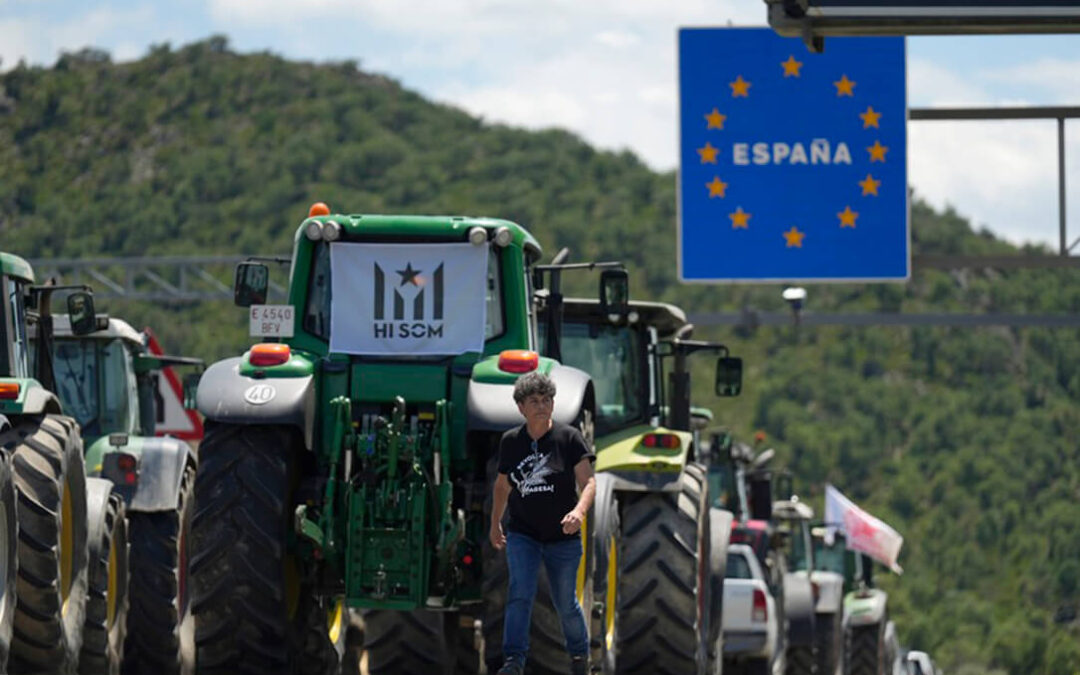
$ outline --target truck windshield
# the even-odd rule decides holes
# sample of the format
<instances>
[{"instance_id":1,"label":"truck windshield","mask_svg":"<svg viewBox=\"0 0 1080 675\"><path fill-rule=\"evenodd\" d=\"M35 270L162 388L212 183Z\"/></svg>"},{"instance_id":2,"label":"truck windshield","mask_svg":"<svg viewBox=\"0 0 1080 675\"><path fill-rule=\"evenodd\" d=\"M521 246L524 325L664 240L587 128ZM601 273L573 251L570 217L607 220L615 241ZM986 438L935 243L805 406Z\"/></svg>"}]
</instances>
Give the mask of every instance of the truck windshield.
<instances>
[{"instance_id":1,"label":"truck windshield","mask_svg":"<svg viewBox=\"0 0 1080 675\"><path fill-rule=\"evenodd\" d=\"M735 579L754 579L749 562L743 554L739 553L729 553L727 557L727 565L725 575L726 578Z\"/></svg>"},{"instance_id":2,"label":"truck windshield","mask_svg":"<svg viewBox=\"0 0 1080 675\"><path fill-rule=\"evenodd\" d=\"M565 322L563 326L562 356L564 363L591 374L595 389L598 433L605 433L645 418L645 394L648 386L640 333L628 327Z\"/></svg>"},{"instance_id":3,"label":"truck windshield","mask_svg":"<svg viewBox=\"0 0 1080 675\"><path fill-rule=\"evenodd\" d=\"M134 375L129 366L124 345L121 340L82 340L56 339L54 366L58 392L64 410L78 421L86 437L97 437L110 433L127 431L131 428L132 402L136 400Z\"/></svg>"},{"instance_id":4,"label":"truck windshield","mask_svg":"<svg viewBox=\"0 0 1080 675\"><path fill-rule=\"evenodd\" d=\"M21 284L10 278L3 276L3 285L6 306L0 312L0 336L4 341L4 348L0 349L0 376L19 378L28 377L28 351L24 310Z\"/></svg>"},{"instance_id":5,"label":"truck windshield","mask_svg":"<svg viewBox=\"0 0 1080 675\"><path fill-rule=\"evenodd\" d=\"M801 571L810 571L810 554L801 523L794 523L792 526L792 532L789 557L789 566L792 570Z\"/></svg>"},{"instance_id":6,"label":"truck windshield","mask_svg":"<svg viewBox=\"0 0 1080 675\"><path fill-rule=\"evenodd\" d=\"M846 550L842 539L838 537L832 546L826 546L822 538L815 536L814 541L815 563L815 568L819 570L833 572L844 575Z\"/></svg>"}]
</instances>

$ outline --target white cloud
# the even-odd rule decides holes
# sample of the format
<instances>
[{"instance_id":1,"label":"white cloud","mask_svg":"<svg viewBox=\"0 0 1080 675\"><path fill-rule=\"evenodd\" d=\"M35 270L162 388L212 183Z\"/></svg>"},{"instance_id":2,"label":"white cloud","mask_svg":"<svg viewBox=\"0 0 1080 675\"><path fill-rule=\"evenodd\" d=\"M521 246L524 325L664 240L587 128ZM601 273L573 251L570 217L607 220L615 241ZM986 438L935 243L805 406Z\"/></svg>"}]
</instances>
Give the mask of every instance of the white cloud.
<instances>
[{"instance_id":1,"label":"white cloud","mask_svg":"<svg viewBox=\"0 0 1080 675\"><path fill-rule=\"evenodd\" d=\"M37 63L48 59L51 55L51 50L35 37L42 34L41 27L38 21L23 19L0 19L0 69L7 70L15 67L21 58L31 63Z\"/></svg>"},{"instance_id":2,"label":"white cloud","mask_svg":"<svg viewBox=\"0 0 1080 675\"><path fill-rule=\"evenodd\" d=\"M914 107L974 106L989 104L994 98L988 90L973 83L971 79L937 64L909 56L907 70L909 106Z\"/></svg>"},{"instance_id":3,"label":"white cloud","mask_svg":"<svg viewBox=\"0 0 1080 675\"><path fill-rule=\"evenodd\" d=\"M636 45L640 43L640 38L634 33L628 31L610 30L599 32L593 36L594 41L605 46L617 49L624 49Z\"/></svg>"},{"instance_id":4,"label":"white cloud","mask_svg":"<svg viewBox=\"0 0 1080 675\"><path fill-rule=\"evenodd\" d=\"M909 180L918 194L938 208L951 205L970 219L975 227L985 226L1013 242L1035 241L1058 245L1058 205L1056 124L1052 121L1025 121L977 122L959 121L955 122L914 122L909 125ZM1067 154L1075 157L1080 151L1080 139L1068 143ZM1080 219L1073 218L1073 231L1079 234Z\"/></svg>"},{"instance_id":5,"label":"white cloud","mask_svg":"<svg viewBox=\"0 0 1080 675\"><path fill-rule=\"evenodd\" d=\"M1080 60L1068 60L1053 58L1044 58L1038 60L1006 68L985 71L983 75L990 82L1021 87L1032 87L1041 89L1049 98L1051 103L1075 103L1077 96L1077 92L1080 88Z\"/></svg>"}]
</instances>

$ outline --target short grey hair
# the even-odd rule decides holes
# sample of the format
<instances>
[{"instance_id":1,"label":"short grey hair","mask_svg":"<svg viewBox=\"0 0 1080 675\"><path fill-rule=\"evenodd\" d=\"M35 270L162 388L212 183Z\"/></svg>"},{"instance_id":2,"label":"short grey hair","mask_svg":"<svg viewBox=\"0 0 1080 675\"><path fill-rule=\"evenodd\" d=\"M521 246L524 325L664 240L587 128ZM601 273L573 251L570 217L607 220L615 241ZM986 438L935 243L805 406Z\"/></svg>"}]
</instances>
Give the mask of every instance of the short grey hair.
<instances>
[{"instance_id":1,"label":"short grey hair","mask_svg":"<svg viewBox=\"0 0 1080 675\"><path fill-rule=\"evenodd\" d=\"M521 404L528 398L534 395L538 395L542 397L554 397L556 393L556 388L554 382L546 375L542 373L534 371L520 377L515 384L513 393L513 397L516 403Z\"/></svg>"}]
</instances>

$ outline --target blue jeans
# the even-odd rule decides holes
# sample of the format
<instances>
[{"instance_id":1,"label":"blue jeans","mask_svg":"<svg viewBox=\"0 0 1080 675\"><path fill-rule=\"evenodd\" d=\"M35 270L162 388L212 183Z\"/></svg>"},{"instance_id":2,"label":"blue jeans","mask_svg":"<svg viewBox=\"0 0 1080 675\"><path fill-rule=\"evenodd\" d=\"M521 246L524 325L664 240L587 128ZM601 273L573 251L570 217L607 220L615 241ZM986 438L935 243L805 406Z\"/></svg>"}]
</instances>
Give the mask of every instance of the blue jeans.
<instances>
[{"instance_id":1,"label":"blue jeans","mask_svg":"<svg viewBox=\"0 0 1080 675\"><path fill-rule=\"evenodd\" d=\"M585 615L576 597L577 572L582 554L581 538L551 543L541 543L526 535L508 531L506 549L509 574L509 589L505 615L503 646L504 658L517 660L524 665L528 653L531 615L538 582L541 561L546 569L555 608L559 616L567 651L572 656L586 656L588 652L588 639Z\"/></svg>"}]
</instances>

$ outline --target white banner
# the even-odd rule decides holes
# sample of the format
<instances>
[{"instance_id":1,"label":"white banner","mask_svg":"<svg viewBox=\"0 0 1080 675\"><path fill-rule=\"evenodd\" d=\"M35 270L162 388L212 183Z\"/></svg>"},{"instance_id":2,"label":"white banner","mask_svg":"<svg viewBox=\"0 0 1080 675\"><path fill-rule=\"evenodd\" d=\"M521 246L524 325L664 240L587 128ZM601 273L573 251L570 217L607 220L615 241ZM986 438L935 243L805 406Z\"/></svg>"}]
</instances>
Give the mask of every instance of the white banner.
<instances>
[{"instance_id":1,"label":"white banner","mask_svg":"<svg viewBox=\"0 0 1080 675\"><path fill-rule=\"evenodd\" d=\"M486 288L488 246L475 246L469 243L453 244L380 244L332 243L331 248L332 297L331 302L330 347L331 352L365 355L452 355L470 351L482 351L485 336Z\"/></svg>"},{"instance_id":2,"label":"white banner","mask_svg":"<svg viewBox=\"0 0 1080 675\"><path fill-rule=\"evenodd\" d=\"M833 486L827 484L825 496L825 521L827 525L838 526L845 534L847 548L864 553L898 573L903 571L897 562L903 543L903 537L887 524L863 510Z\"/></svg>"}]
</instances>

